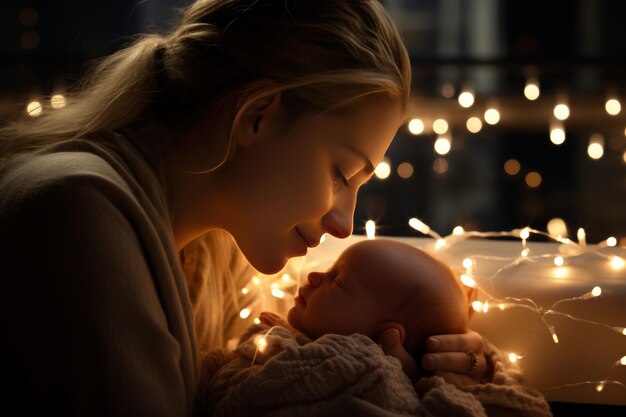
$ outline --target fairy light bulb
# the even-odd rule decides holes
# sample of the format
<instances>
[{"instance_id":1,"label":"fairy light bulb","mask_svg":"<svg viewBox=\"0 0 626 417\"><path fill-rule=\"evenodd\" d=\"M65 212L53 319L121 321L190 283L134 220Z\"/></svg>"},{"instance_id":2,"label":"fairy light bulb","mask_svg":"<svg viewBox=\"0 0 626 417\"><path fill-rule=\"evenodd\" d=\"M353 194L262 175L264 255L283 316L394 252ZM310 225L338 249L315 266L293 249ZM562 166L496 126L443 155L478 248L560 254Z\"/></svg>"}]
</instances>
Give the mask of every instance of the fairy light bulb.
<instances>
[{"instance_id":1,"label":"fairy light bulb","mask_svg":"<svg viewBox=\"0 0 626 417\"><path fill-rule=\"evenodd\" d=\"M385 161L382 161L376 166L375 171L375 175L380 179L384 179L388 178L391 172L391 168L389 163Z\"/></svg>"},{"instance_id":2,"label":"fairy light bulb","mask_svg":"<svg viewBox=\"0 0 626 417\"><path fill-rule=\"evenodd\" d=\"M368 239L374 239L375 237L375 222L371 220L368 220L365 225L366 233Z\"/></svg>"},{"instance_id":3,"label":"fairy light bulb","mask_svg":"<svg viewBox=\"0 0 626 417\"><path fill-rule=\"evenodd\" d=\"M619 364L623 366L626 366L626 355L624 356L619 360Z\"/></svg>"},{"instance_id":4,"label":"fairy light bulb","mask_svg":"<svg viewBox=\"0 0 626 417\"><path fill-rule=\"evenodd\" d=\"M27 104L26 110L29 116L34 117L40 116L43 110L41 103L38 101L33 101Z\"/></svg>"},{"instance_id":5,"label":"fairy light bulb","mask_svg":"<svg viewBox=\"0 0 626 417\"><path fill-rule=\"evenodd\" d=\"M255 324L260 324L261 322L259 318L255 318L254 321Z\"/></svg>"},{"instance_id":6,"label":"fairy light bulb","mask_svg":"<svg viewBox=\"0 0 626 417\"><path fill-rule=\"evenodd\" d=\"M433 131L439 135L444 134L448 131L449 127L449 126L448 122L444 119L436 119L433 123Z\"/></svg>"},{"instance_id":7,"label":"fairy light bulb","mask_svg":"<svg viewBox=\"0 0 626 417\"><path fill-rule=\"evenodd\" d=\"M421 221L415 218L411 218L409 221L409 225L416 230L424 234L429 234L430 230L431 231L430 227Z\"/></svg>"},{"instance_id":8,"label":"fairy light bulb","mask_svg":"<svg viewBox=\"0 0 626 417\"><path fill-rule=\"evenodd\" d=\"M526 248L521 251L521 256L523 257L527 257L529 254L529 249Z\"/></svg>"},{"instance_id":9,"label":"fairy light bulb","mask_svg":"<svg viewBox=\"0 0 626 417\"><path fill-rule=\"evenodd\" d=\"M596 391L598 392L602 392L604 388L605 383L603 382L602 382L597 385L596 386Z\"/></svg>"},{"instance_id":10,"label":"fairy light bulb","mask_svg":"<svg viewBox=\"0 0 626 417\"><path fill-rule=\"evenodd\" d=\"M239 316L243 319L245 319L249 317L251 313L250 309L246 308L245 308L240 311Z\"/></svg>"},{"instance_id":11,"label":"fairy light bulb","mask_svg":"<svg viewBox=\"0 0 626 417\"><path fill-rule=\"evenodd\" d=\"M564 260L563 257L559 256L558 256L554 258L554 264L557 266L562 266L564 264Z\"/></svg>"},{"instance_id":12,"label":"fairy light bulb","mask_svg":"<svg viewBox=\"0 0 626 417\"><path fill-rule=\"evenodd\" d=\"M252 279L253 284L258 286L259 285L261 284L261 281L259 277L257 276L253 276Z\"/></svg>"},{"instance_id":13,"label":"fairy light bulb","mask_svg":"<svg viewBox=\"0 0 626 417\"><path fill-rule=\"evenodd\" d=\"M473 264L473 263L472 259L468 258L465 258L462 263L464 267L464 268L468 269L472 268Z\"/></svg>"},{"instance_id":14,"label":"fairy light bulb","mask_svg":"<svg viewBox=\"0 0 626 417\"><path fill-rule=\"evenodd\" d=\"M494 108L490 108L486 110L484 114L484 121L490 125L494 125L497 124L500 120L500 114L498 110Z\"/></svg>"},{"instance_id":15,"label":"fairy light bulb","mask_svg":"<svg viewBox=\"0 0 626 417\"><path fill-rule=\"evenodd\" d=\"M64 108L66 105L66 100L64 96L60 94L56 94L51 97L50 102L52 108L56 110Z\"/></svg>"},{"instance_id":16,"label":"fairy light bulb","mask_svg":"<svg viewBox=\"0 0 626 417\"><path fill-rule=\"evenodd\" d=\"M321 235L320 240L320 244L324 243L326 239L326 235L325 233Z\"/></svg>"},{"instance_id":17,"label":"fairy light bulb","mask_svg":"<svg viewBox=\"0 0 626 417\"><path fill-rule=\"evenodd\" d=\"M600 296L602 292L601 287L597 286L595 286L592 290L591 292L592 296L596 297Z\"/></svg>"},{"instance_id":18,"label":"fairy light bulb","mask_svg":"<svg viewBox=\"0 0 626 417\"><path fill-rule=\"evenodd\" d=\"M558 345L559 341L558 337L555 331L553 326L548 326L549 331L551 334L553 340L556 345L557 343Z\"/></svg>"},{"instance_id":19,"label":"fairy light bulb","mask_svg":"<svg viewBox=\"0 0 626 417\"><path fill-rule=\"evenodd\" d=\"M285 292L277 288L272 288L271 292L272 296L277 297L275 298L283 299L285 296Z\"/></svg>"},{"instance_id":20,"label":"fairy light bulb","mask_svg":"<svg viewBox=\"0 0 626 417\"><path fill-rule=\"evenodd\" d=\"M509 361L512 363L516 363L519 358L520 358L517 354L512 352L508 356Z\"/></svg>"},{"instance_id":21,"label":"fairy light bulb","mask_svg":"<svg viewBox=\"0 0 626 417\"><path fill-rule=\"evenodd\" d=\"M563 126L561 125L554 124L551 128L550 135L550 139L552 143L556 145L560 145L564 143L566 138L566 134Z\"/></svg>"},{"instance_id":22,"label":"fairy light bulb","mask_svg":"<svg viewBox=\"0 0 626 417\"><path fill-rule=\"evenodd\" d=\"M609 98L605 103L605 109L608 114L612 116L614 116L618 115L621 111L621 104L619 100L615 98Z\"/></svg>"},{"instance_id":23,"label":"fairy light bulb","mask_svg":"<svg viewBox=\"0 0 626 417\"><path fill-rule=\"evenodd\" d=\"M267 345L267 341L265 337L260 335L257 335L254 340L254 342L260 352L262 352L266 349Z\"/></svg>"},{"instance_id":24,"label":"fairy light bulb","mask_svg":"<svg viewBox=\"0 0 626 417\"><path fill-rule=\"evenodd\" d=\"M446 245L446 241L443 239L438 239L435 245L436 250L437 249L440 249Z\"/></svg>"},{"instance_id":25,"label":"fairy light bulb","mask_svg":"<svg viewBox=\"0 0 626 417\"><path fill-rule=\"evenodd\" d=\"M616 238L611 236L612 237L607 238L606 241L607 246L612 247L616 246L617 242L617 240Z\"/></svg>"},{"instance_id":26,"label":"fairy light bulb","mask_svg":"<svg viewBox=\"0 0 626 417\"><path fill-rule=\"evenodd\" d=\"M586 246L586 236L585 232L583 228L579 228L577 231L577 237L579 245L583 246L582 247Z\"/></svg>"},{"instance_id":27,"label":"fairy light bulb","mask_svg":"<svg viewBox=\"0 0 626 417\"><path fill-rule=\"evenodd\" d=\"M527 99L531 101L533 101L537 99L540 95L540 88L539 84L537 80L533 78L530 78L526 83L524 90L524 94Z\"/></svg>"},{"instance_id":28,"label":"fairy light bulb","mask_svg":"<svg viewBox=\"0 0 626 417\"><path fill-rule=\"evenodd\" d=\"M469 132L474 133L479 133L482 128L482 121L477 117L471 117L467 120L466 125L466 127Z\"/></svg>"},{"instance_id":29,"label":"fairy light bulb","mask_svg":"<svg viewBox=\"0 0 626 417\"><path fill-rule=\"evenodd\" d=\"M478 312L482 311L483 307L483 303L479 301L473 301L471 305L472 305L472 309L477 312Z\"/></svg>"},{"instance_id":30,"label":"fairy light bulb","mask_svg":"<svg viewBox=\"0 0 626 417\"><path fill-rule=\"evenodd\" d=\"M588 143L587 152L590 158L596 160L602 158L604 151L604 138L599 134L593 134L590 138Z\"/></svg>"},{"instance_id":31,"label":"fairy light bulb","mask_svg":"<svg viewBox=\"0 0 626 417\"><path fill-rule=\"evenodd\" d=\"M465 231L463 227L461 226L456 226L453 230L453 235L454 235L458 236L463 234Z\"/></svg>"},{"instance_id":32,"label":"fairy light bulb","mask_svg":"<svg viewBox=\"0 0 626 417\"><path fill-rule=\"evenodd\" d=\"M416 118L410 120L408 127L409 131L414 135L418 135L424 132L425 126L424 122L420 119Z\"/></svg>"},{"instance_id":33,"label":"fairy light bulb","mask_svg":"<svg viewBox=\"0 0 626 417\"><path fill-rule=\"evenodd\" d=\"M282 279L283 284L289 284L292 280L289 274L286 273L281 276L281 281Z\"/></svg>"},{"instance_id":34,"label":"fairy light bulb","mask_svg":"<svg viewBox=\"0 0 626 417\"><path fill-rule=\"evenodd\" d=\"M488 313L489 307L489 306L488 302L485 302L482 309L483 313Z\"/></svg>"},{"instance_id":35,"label":"fairy light bulb","mask_svg":"<svg viewBox=\"0 0 626 417\"><path fill-rule=\"evenodd\" d=\"M554 107L553 112L554 116L559 120L563 121L570 117L570 111L569 107L565 104L563 103L559 103Z\"/></svg>"},{"instance_id":36,"label":"fairy light bulb","mask_svg":"<svg viewBox=\"0 0 626 417\"><path fill-rule=\"evenodd\" d=\"M242 288L241 293L245 295L248 294L249 291L247 287L243 287L245 288Z\"/></svg>"},{"instance_id":37,"label":"fairy light bulb","mask_svg":"<svg viewBox=\"0 0 626 417\"><path fill-rule=\"evenodd\" d=\"M468 108L472 106L473 105L475 101L475 97L473 92L469 90L463 90L460 94L458 98L458 101L460 105L464 108Z\"/></svg>"},{"instance_id":38,"label":"fairy light bulb","mask_svg":"<svg viewBox=\"0 0 626 417\"><path fill-rule=\"evenodd\" d=\"M625 263L624 259L620 258L622 257L615 256L611 259L610 263L611 267L615 270L618 270L624 267Z\"/></svg>"},{"instance_id":39,"label":"fairy light bulb","mask_svg":"<svg viewBox=\"0 0 626 417\"><path fill-rule=\"evenodd\" d=\"M449 138L444 136L441 136L436 139L434 146L434 150L440 155L445 155L449 153L451 149L451 142Z\"/></svg>"},{"instance_id":40,"label":"fairy light bulb","mask_svg":"<svg viewBox=\"0 0 626 417\"><path fill-rule=\"evenodd\" d=\"M461 282L466 286L471 288L475 288L477 285L476 281L467 275L463 274L462 274L460 278ZM481 307L482 309L482 304Z\"/></svg>"},{"instance_id":41,"label":"fairy light bulb","mask_svg":"<svg viewBox=\"0 0 626 417\"><path fill-rule=\"evenodd\" d=\"M530 235L530 232L528 226L520 231L520 238L524 240L528 239Z\"/></svg>"}]
</instances>

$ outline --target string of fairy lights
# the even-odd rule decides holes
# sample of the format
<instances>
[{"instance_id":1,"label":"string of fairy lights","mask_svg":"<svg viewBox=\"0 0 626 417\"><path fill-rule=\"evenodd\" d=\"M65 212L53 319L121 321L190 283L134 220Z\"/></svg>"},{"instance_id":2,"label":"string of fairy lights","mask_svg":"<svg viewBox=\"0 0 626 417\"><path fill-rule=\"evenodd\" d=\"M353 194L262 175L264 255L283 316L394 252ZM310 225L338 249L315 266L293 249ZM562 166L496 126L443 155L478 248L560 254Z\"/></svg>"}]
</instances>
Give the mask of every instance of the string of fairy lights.
<instances>
[{"instance_id":1,"label":"string of fairy lights","mask_svg":"<svg viewBox=\"0 0 626 417\"><path fill-rule=\"evenodd\" d=\"M550 317L562 317L578 323L602 327L626 337L626 322L622 327L578 317L558 310L558 306L573 301L584 301L602 296L602 289L599 285L590 286L589 290L577 296L559 299L546 308L529 298L506 297L500 298L493 296L483 283L489 284L513 268L531 262L549 264L555 269L554 276L560 276L565 264L578 257L589 254L604 259L612 270L619 271L626 269L626 262L623 256L612 253L604 253L601 249L615 246L615 238L610 238L595 245L587 245L585 230L581 228L577 230L577 241L557 235L527 227L508 231L490 232L466 231L460 226L455 227L450 235L442 236L417 218L410 218L408 224L411 228L433 239L432 250L441 253L469 239L487 239L510 238L519 239L521 245L518 255L510 257L494 256L480 253L465 257L461 263L463 272L460 277L461 281L465 286L474 288L482 294L481 301L477 300L472 303L473 310L480 314L486 314L493 309L504 310L514 308L521 308L534 312L538 319L531 340L534 341L540 323L548 330L554 343L559 344L558 329L548 321ZM299 279L292 278L291 274L282 272L274 275L255 275L241 291L247 295L252 287L257 289L259 295L251 307L240 310L240 317L245 319L249 317L253 309L268 310L279 310L277 301L287 301L292 300L302 279L304 266L310 271L316 264L307 263L306 256L292 259L297 263L291 265ZM626 366L626 351L624 355L614 361L606 377L600 380L574 382L543 389L544 392L580 385L593 385L598 393L610 384L626 389L626 383L612 378L613 371L620 366ZM559 244L560 248L558 253L533 253L528 243L533 235L541 236ZM497 260L505 263L488 276L481 276L476 268L478 261ZM365 223L366 238L376 239L376 223L370 220ZM265 337L269 332L254 339L259 351L264 351L269 342ZM510 351L507 356L509 361L514 363L525 358L526 354ZM258 317L254 322L259 323Z\"/></svg>"}]
</instances>

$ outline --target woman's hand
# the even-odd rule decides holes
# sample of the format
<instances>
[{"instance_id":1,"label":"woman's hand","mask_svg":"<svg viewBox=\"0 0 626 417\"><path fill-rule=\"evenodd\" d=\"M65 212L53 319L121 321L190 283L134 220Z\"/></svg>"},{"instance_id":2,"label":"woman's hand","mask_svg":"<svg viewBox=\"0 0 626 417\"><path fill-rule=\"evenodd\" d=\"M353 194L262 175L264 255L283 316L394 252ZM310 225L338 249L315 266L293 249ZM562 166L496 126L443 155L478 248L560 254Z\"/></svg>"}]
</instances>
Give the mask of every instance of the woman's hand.
<instances>
[{"instance_id":1,"label":"woman's hand","mask_svg":"<svg viewBox=\"0 0 626 417\"><path fill-rule=\"evenodd\" d=\"M481 335L470 329L467 333L457 334L438 335L429 337L426 342L426 349L428 352L422 357L422 365L426 370L434 371L436 375L443 377L446 381L460 386L481 383L485 378L489 370L483 350L483 339ZM472 363L473 355L469 352L473 352L477 361L474 366Z\"/></svg>"}]
</instances>

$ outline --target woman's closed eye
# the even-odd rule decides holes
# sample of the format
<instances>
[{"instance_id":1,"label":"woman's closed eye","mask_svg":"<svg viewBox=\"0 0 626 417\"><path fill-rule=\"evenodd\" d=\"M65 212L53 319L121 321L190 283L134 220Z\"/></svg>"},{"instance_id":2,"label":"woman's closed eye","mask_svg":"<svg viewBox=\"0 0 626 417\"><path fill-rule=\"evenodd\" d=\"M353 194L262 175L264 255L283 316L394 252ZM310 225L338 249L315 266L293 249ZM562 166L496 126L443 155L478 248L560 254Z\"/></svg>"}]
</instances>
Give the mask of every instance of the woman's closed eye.
<instances>
[{"instance_id":1,"label":"woman's closed eye","mask_svg":"<svg viewBox=\"0 0 626 417\"><path fill-rule=\"evenodd\" d=\"M340 182L346 187L350 187L350 185L347 179L342 172L337 166L334 167L335 173L335 182Z\"/></svg>"}]
</instances>

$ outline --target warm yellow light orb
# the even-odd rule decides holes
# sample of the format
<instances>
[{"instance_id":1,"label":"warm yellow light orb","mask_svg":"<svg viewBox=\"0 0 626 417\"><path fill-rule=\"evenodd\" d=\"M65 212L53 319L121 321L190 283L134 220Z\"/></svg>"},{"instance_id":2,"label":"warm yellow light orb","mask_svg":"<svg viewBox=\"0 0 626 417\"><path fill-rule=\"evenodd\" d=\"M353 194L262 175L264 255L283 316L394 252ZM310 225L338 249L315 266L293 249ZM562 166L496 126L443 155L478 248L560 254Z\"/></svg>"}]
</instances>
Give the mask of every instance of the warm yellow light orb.
<instances>
[{"instance_id":1,"label":"warm yellow light orb","mask_svg":"<svg viewBox=\"0 0 626 417\"><path fill-rule=\"evenodd\" d=\"M566 136L564 128L560 127L555 127L551 129L550 134L550 139L552 143L556 145L560 145L564 143Z\"/></svg>"},{"instance_id":2,"label":"warm yellow light orb","mask_svg":"<svg viewBox=\"0 0 626 417\"><path fill-rule=\"evenodd\" d=\"M568 236L567 226L564 220L560 218L552 218L547 224L547 230L550 235L555 236L559 238L566 237Z\"/></svg>"},{"instance_id":3,"label":"warm yellow light orb","mask_svg":"<svg viewBox=\"0 0 626 417\"><path fill-rule=\"evenodd\" d=\"M534 81L528 81L525 86L524 90L524 94L527 99L531 101L533 101L537 99L540 95L540 88L538 82Z\"/></svg>"},{"instance_id":4,"label":"warm yellow light orb","mask_svg":"<svg viewBox=\"0 0 626 417\"><path fill-rule=\"evenodd\" d=\"M621 104L619 100L613 98L608 100L607 100L605 104L605 109L608 114L612 116L614 116L618 115L621 111Z\"/></svg>"},{"instance_id":5,"label":"warm yellow light orb","mask_svg":"<svg viewBox=\"0 0 626 417\"><path fill-rule=\"evenodd\" d=\"M38 116L42 113L43 109L41 103L38 101L33 101L27 104L26 110L29 116L33 117L37 117Z\"/></svg>"},{"instance_id":6,"label":"warm yellow light orb","mask_svg":"<svg viewBox=\"0 0 626 417\"><path fill-rule=\"evenodd\" d=\"M451 149L451 142L449 138L447 137L441 136L436 139L434 146L434 150L439 154L442 155L446 155Z\"/></svg>"},{"instance_id":7,"label":"warm yellow light orb","mask_svg":"<svg viewBox=\"0 0 626 417\"><path fill-rule=\"evenodd\" d=\"M468 269L472 268L473 264L473 263L472 259L468 258L465 258L462 263L464 267L464 268Z\"/></svg>"},{"instance_id":8,"label":"warm yellow light orb","mask_svg":"<svg viewBox=\"0 0 626 417\"><path fill-rule=\"evenodd\" d=\"M589 157L595 160L601 159L604 153L604 148L603 143L597 142L590 142L588 146L587 150Z\"/></svg>"},{"instance_id":9,"label":"warm yellow light orb","mask_svg":"<svg viewBox=\"0 0 626 417\"><path fill-rule=\"evenodd\" d=\"M601 288L602 287L596 286L592 289L591 294L595 297L596 297L600 296L602 292Z\"/></svg>"},{"instance_id":10,"label":"warm yellow light orb","mask_svg":"<svg viewBox=\"0 0 626 417\"><path fill-rule=\"evenodd\" d=\"M465 108L469 108L470 107L474 104L475 100L475 96L474 96L473 92L472 92L468 90L464 90L458 97L458 101L461 106Z\"/></svg>"},{"instance_id":11,"label":"warm yellow light orb","mask_svg":"<svg viewBox=\"0 0 626 417\"><path fill-rule=\"evenodd\" d=\"M482 121L477 117L471 117L466 121L466 126L469 132L474 133L478 133L482 128Z\"/></svg>"},{"instance_id":12,"label":"warm yellow light orb","mask_svg":"<svg viewBox=\"0 0 626 417\"><path fill-rule=\"evenodd\" d=\"M493 125L497 124L500 120L500 114L498 110L494 108L490 108L485 111L484 115L484 119L487 124Z\"/></svg>"},{"instance_id":13,"label":"warm yellow light orb","mask_svg":"<svg viewBox=\"0 0 626 417\"><path fill-rule=\"evenodd\" d=\"M246 308L245 308L241 310L239 314L242 319L248 318L251 313L250 309Z\"/></svg>"},{"instance_id":14,"label":"warm yellow light orb","mask_svg":"<svg viewBox=\"0 0 626 417\"><path fill-rule=\"evenodd\" d=\"M483 303L479 301L475 301L470 305L472 305L472 309L477 312L478 312L482 311L483 305Z\"/></svg>"},{"instance_id":15,"label":"warm yellow light orb","mask_svg":"<svg viewBox=\"0 0 626 417\"><path fill-rule=\"evenodd\" d=\"M415 135L419 135L419 134L423 133L425 126L424 122L421 119L415 118L411 120L410 121L408 125L409 132Z\"/></svg>"},{"instance_id":16,"label":"warm yellow light orb","mask_svg":"<svg viewBox=\"0 0 626 417\"><path fill-rule=\"evenodd\" d=\"M464 228L461 226L456 226L453 230L453 234L456 235L460 235L464 233Z\"/></svg>"},{"instance_id":17,"label":"warm yellow light orb","mask_svg":"<svg viewBox=\"0 0 626 417\"><path fill-rule=\"evenodd\" d=\"M388 162L384 161L382 161L376 166L375 171L375 175L380 179L384 179L388 178L391 172L391 168Z\"/></svg>"},{"instance_id":18,"label":"warm yellow light orb","mask_svg":"<svg viewBox=\"0 0 626 417\"><path fill-rule=\"evenodd\" d=\"M611 262L610 263L612 268L616 270L620 269L624 267L625 263L624 259L621 258L617 256L614 256L611 260Z\"/></svg>"},{"instance_id":19,"label":"warm yellow light orb","mask_svg":"<svg viewBox=\"0 0 626 417\"><path fill-rule=\"evenodd\" d=\"M61 109L65 107L66 105L66 101L64 96L60 94L57 94L52 96L50 100L51 106L54 109Z\"/></svg>"},{"instance_id":20,"label":"warm yellow light orb","mask_svg":"<svg viewBox=\"0 0 626 417\"><path fill-rule=\"evenodd\" d=\"M530 235L530 231L528 227L522 229L520 233L520 238L526 240L524 239L528 239Z\"/></svg>"},{"instance_id":21,"label":"warm yellow light orb","mask_svg":"<svg viewBox=\"0 0 626 417\"><path fill-rule=\"evenodd\" d=\"M416 218L411 218L409 221L409 225L416 230L417 230L424 234L428 234L431 230L430 227L418 219Z\"/></svg>"},{"instance_id":22,"label":"warm yellow light orb","mask_svg":"<svg viewBox=\"0 0 626 417\"><path fill-rule=\"evenodd\" d=\"M558 256L554 258L554 264L557 266L562 266L564 264L564 260L563 257L559 256Z\"/></svg>"},{"instance_id":23,"label":"warm yellow light orb","mask_svg":"<svg viewBox=\"0 0 626 417\"><path fill-rule=\"evenodd\" d=\"M449 127L449 126L448 122L444 119L436 119L433 123L433 131L438 134L444 134L448 131Z\"/></svg>"},{"instance_id":24,"label":"warm yellow light orb","mask_svg":"<svg viewBox=\"0 0 626 417\"><path fill-rule=\"evenodd\" d=\"M283 299L285 296L285 292L277 288L273 288L271 291L272 296L277 297L275 298Z\"/></svg>"},{"instance_id":25,"label":"warm yellow light orb","mask_svg":"<svg viewBox=\"0 0 626 417\"><path fill-rule=\"evenodd\" d=\"M612 236L608 238L607 237L606 242L607 246L612 247L616 246L617 244L617 239L614 237Z\"/></svg>"},{"instance_id":26,"label":"warm yellow light orb","mask_svg":"<svg viewBox=\"0 0 626 417\"><path fill-rule=\"evenodd\" d=\"M365 225L366 233L368 239L374 239L375 237L375 228L376 226L374 221L370 220L368 220Z\"/></svg>"},{"instance_id":27,"label":"warm yellow light orb","mask_svg":"<svg viewBox=\"0 0 626 417\"><path fill-rule=\"evenodd\" d=\"M508 356L509 361L513 363L517 362L518 358L519 359L518 355L514 353L510 353Z\"/></svg>"},{"instance_id":28,"label":"warm yellow light orb","mask_svg":"<svg viewBox=\"0 0 626 417\"><path fill-rule=\"evenodd\" d=\"M569 107L565 104L564 103L560 103L555 106L553 110L553 114L557 119L562 121L567 119L570 115L570 111Z\"/></svg>"}]
</instances>

